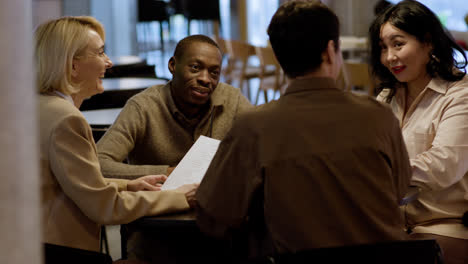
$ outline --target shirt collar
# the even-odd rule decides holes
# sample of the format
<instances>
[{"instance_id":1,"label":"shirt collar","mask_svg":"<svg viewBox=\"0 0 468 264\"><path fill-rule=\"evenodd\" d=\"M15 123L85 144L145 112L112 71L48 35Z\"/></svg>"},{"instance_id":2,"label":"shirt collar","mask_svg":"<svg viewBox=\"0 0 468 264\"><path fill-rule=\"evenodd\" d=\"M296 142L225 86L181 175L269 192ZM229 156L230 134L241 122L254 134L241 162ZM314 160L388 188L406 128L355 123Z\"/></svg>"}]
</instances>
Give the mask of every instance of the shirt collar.
<instances>
[{"instance_id":1,"label":"shirt collar","mask_svg":"<svg viewBox=\"0 0 468 264\"><path fill-rule=\"evenodd\" d=\"M438 78L432 78L430 82L428 84L425 89L430 89L441 94L446 94L449 87L450 82L448 82Z\"/></svg>"},{"instance_id":2,"label":"shirt collar","mask_svg":"<svg viewBox=\"0 0 468 264\"><path fill-rule=\"evenodd\" d=\"M334 89L339 90L336 85L336 83L334 79L327 77L306 77L308 78L292 79L290 82L286 90L285 95L303 91L313 90Z\"/></svg>"},{"instance_id":3,"label":"shirt collar","mask_svg":"<svg viewBox=\"0 0 468 264\"><path fill-rule=\"evenodd\" d=\"M74 102L71 96L69 95L67 95L61 92L56 90L55 92L54 90L54 93L68 101L73 104L74 104Z\"/></svg>"},{"instance_id":4,"label":"shirt collar","mask_svg":"<svg viewBox=\"0 0 468 264\"><path fill-rule=\"evenodd\" d=\"M450 85L450 82L448 82L439 78L432 78L430 81L423 90L421 94L425 93L429 90L445 95ZM396 91L395 97L397 98L397 102L402 105L405 100L406 93L406 89L402 87L398 87Z\"/></svg>"}]
</instances>

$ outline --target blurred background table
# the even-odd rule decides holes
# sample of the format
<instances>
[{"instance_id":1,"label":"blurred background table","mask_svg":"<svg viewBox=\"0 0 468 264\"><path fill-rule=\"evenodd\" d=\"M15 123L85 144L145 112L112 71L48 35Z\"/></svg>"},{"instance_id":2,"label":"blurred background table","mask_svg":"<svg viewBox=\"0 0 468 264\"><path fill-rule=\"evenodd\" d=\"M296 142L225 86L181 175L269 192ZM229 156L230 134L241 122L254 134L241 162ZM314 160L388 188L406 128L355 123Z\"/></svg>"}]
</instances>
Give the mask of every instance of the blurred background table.
<instances>
[{"instance_id":1,"label":"blurred background table","mask_svg":"<svg viewBox=\"0 0 468 264\"><path fill-rule=\"evenodd\" d=\"M146 238L151 240L145 249L152 250L151 255L158 258L158 263L230 263L235 253L232 249L230 242L220 240L204 235L199 229L196 223L196 214L193 210L188 212L182 213L147 217L143 217L132 222L121 226L121 239L122 259L127 259L127 242L133 232L140 232L146 236Z\"/></svg>"},{"instance_id":2,"label":"blurred background table","mask_svg":"<svg viewBox=\"0 0 468 264\"><path fill-rule=\"evenodd\" d=\"M122 78L107 78L103 79L104 92L96 95L84 101L79 109L83 111L88 110L92 110L112 108L122 108L125 104L128 99L134 95L153 85L162 85L167 83L167 79L151 78L129 78L126 77Z\"/></svg>"},{"instance_id":3,"label":"blurred background table","mask_svg":"<svg viewBox=\"0 0 468 264\"><path fill-rule=\"evenodd\" d=\"M146 78L156 78L156 72L155 65L149 65L146 60L138 56L128 55L122 56L111 56L110 58L114 66L106 70L105 77L108 78L137 77Z\"/></svg>"},{"instance_id":4,"label":"blurred background table","mask_svg":"<svg viewBox=\"0 0 468 264\"><path fill-rule=\"evenodd\" d=\"M92 110L82 111L82 113L85 118L92 128L93 127L108 127L113 124L116 119L120 113L122 109L123 108L113 108L109 109L104 109Z\"/></svg>"},{"instance_id":5,"label":"blurred background table","mask_svg":"<svg viewBox=\"0 0 468 264\"><path fill-rule=\"evenodd\" d=\"M112 56L108 57L110 58L112 62L114 67L117 66L122 66L135 65L143 63L146 63L146 60L138 56L130 55L126 55L122 56Z\"/></svg>"},{"instance_id":6,"label":"blurred background table","mask_svg":"<svg viewBox=\"0 0 468 264\"><path fill-rule=\"evenodd\" d=\"M116 120L122 109L123 108L113 108L109 109L104 109L90 110L82 111L83 115L89 124L92 130L94 141L98 142L99 140L104 134L107 130L114 122Z\"/></svg>"}]
</instances>

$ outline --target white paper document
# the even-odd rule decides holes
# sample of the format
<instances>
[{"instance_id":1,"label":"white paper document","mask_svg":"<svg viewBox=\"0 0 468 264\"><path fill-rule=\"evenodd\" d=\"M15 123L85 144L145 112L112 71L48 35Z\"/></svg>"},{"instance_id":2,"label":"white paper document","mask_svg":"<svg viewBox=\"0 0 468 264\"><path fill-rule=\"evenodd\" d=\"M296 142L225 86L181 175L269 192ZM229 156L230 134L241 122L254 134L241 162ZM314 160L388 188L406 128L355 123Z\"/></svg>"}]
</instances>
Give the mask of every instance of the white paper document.
<instances>
[{"instance_id":1,"label":"white paper document","mask_svg":"<svg viewBox=\"0 0 468 264\"><path fill-rule=\"evenodd\" d=\"M210 138L201 135L198 139L186 154L164 183L161 189L166 190L175 189L185 184L196 183L200 183L206 172L219 146L220 140Z\"/></svg>"}]
</instances>

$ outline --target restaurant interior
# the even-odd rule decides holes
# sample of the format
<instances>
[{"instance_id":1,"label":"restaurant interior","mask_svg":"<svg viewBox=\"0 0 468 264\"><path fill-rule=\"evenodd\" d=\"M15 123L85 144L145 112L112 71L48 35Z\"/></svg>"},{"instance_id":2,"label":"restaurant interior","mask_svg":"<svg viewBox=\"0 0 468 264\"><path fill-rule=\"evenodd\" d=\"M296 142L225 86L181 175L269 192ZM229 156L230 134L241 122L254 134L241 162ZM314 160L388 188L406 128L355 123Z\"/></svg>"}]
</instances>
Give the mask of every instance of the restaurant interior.
<instances>
[{"instance_id":1,"label":"restaurant interior","mask_svg":"<svg viewBox=\"0 0 468 264\"><path fill-rule=\"evenodd\" d=\"M223 65L221 81L239 88L252 104L260 105L279 98L287 85L288 81L277 61L269 44L266 29L273 13L285 0L198 0L194 1L118 0L8 0L2 1L0 15L3 19L0 33L13 36L7 47L16 46L16 50L29 47L27 43L31 36L15 37L23 29L31 30L44 21L62 16L90 15L102 22L106 30L106 52L115 66L107 71L103 84L105 92L84 101L80 109L91 126L96 142L112 124L129 98L150 86L167 82L172 78L167 65L178 41L191 34L203 34L212 37L218 44L223 54ZM378 0L321 0L337 14L341 22L340 46L344 62L338 81L339 88L355 93L376 96L376 83L369 74L367 33L369 25L375 16L373 9ZM33 181L11 177L0 192L15 200L14 206L5 205L9 214L17 217L2 220L5 233L15 232L15 238L0 242L1 249L12 249L22 245L20 251L33 252L27 256L40 256L40 252L32 241L37 241L41 235L36 231L39 226L31 217L38 220L40 212L35 209L40 190L34 188L38 178ZM11 83L32 84L33 77L23 78L17 74L29 60L30 53L9 58L4 50L6 58L2 66L2 80L8 80L4 89L1 112L11 130L5 130L0 137L2 142L15 142L12 133L30 139L24 129L24 122L29 122L27 126L36 121L29 116L34 112L33 93L29 90L15 90ZM468 43L468 26L463 18L468 12L467 0L420 0L435 12L459 44L467 49ZM33 165L17 168L11 161L11 156L30 161L37 153L29 154L28 147L36 144L34 139L12 145L6 145L1 154L3 171L13 174L35 173ZM103 228L103 250L115 260L122 258L121 226L114 225ZM21 23L11 22L28 15L32 14ZM11 259L17 259L21 253L12 253ZM5 186L15 186L15 194ZM29 208L20 212L16 211L18 207ZM10 120L12 116L18 116L17 120ZM13 61L9 68L4 64ZM18 222L18 218L26 220Z\"/></svg>"}]
</instances>

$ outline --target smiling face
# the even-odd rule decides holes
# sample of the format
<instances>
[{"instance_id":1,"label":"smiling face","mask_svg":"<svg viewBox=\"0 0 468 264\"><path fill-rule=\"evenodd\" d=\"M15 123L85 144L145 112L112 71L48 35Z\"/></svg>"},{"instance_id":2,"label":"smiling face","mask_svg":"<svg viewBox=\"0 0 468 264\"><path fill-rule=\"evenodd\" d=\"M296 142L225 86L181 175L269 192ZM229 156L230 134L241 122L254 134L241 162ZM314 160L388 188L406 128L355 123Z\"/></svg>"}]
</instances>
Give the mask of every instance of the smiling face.
<instances>
[{"instance_id":1,"label":"smiling face","mask_svg":"<svg viewBox=\"0 0 468 264\"><path fill-rule=\"evenodd\" d=\"M96 31L90 29L88 30L89 38L89 42L87 47L84 52L73 60L72 78L73 82L80 85L80 93L86 98L104 91L102 84L102 79L107 69L113 66L111 61L104 52L104 43L102 39Z\"/></svg>"},{"instance_id":2,"label":"smiling face","mask_svg":"<svg viewBox=\"0 0 468 264\"><path fill-rule=\"evenodd\" d=\"M381 54L381 62L395 77L399 82L408 83L408 86L424 86L429 82L431 78L427 72L426 67L430 59L429 55L432 48L430 44L421 42L415 37L393 26L389 23L385 23L381 28L380 36Z\"/></svg>"},{"instance_id":3,"label":"smiling face","mask_svg":"<svg viewBox=\"0 0 468 264\"><path fill-rule=\"evenodd\" d=\"M222 57L218 48L208 43L202 42L193 42L187 46L179 58L172 57L169 61L169 69L173 76L171 85L172 95L177 105L184 114L188 117L198 112L209 100L219 81L220 75Z\"/></svg>"}]
</instances>

